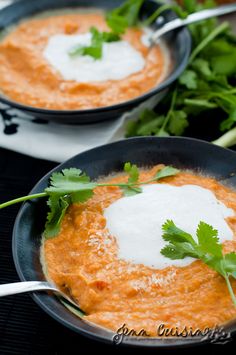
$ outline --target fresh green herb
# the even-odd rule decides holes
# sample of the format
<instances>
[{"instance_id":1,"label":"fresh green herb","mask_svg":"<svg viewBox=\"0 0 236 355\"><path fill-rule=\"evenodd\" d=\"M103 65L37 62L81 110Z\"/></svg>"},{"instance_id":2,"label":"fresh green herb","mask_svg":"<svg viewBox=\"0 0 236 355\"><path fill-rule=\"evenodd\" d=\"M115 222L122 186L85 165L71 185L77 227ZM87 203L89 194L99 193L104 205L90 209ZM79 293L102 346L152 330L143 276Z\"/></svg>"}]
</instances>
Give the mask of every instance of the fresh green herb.
<instances>
[{"instance_id":1,"label":"fresh green herb","mask_svg":"<svg viewBox=\"0 0 236 355\"><path fill-rule=\"evenodd\" d=\"M48 199L47 204L50 210L50 212L48 212L47 219L45 226L46 236L48 238L50 238L59 233L61 223L69 205L69 203L67 200L66 196L61 197L59 196L53 195Z\"/></svg>"},{"instance_id":2,"label":"fresh green herb","mask_svg":"<svg viewBox=\"0 0 236 355\"><path fill-rule=\"evenodd\" d=\"M141 23L139 18L141 9L143 4L145 0L127 0L119 7L107 13L106 17L106 21L108 26L111 30L111 32L101 32L93 27L91 31L92 35L92 40L90 46L83 46L79 45L72 48L68 53L71 57L75 57L79 55L88 55L96 59L102 59L102 51L103 43L108 42L112 42L120 40L122 35L124 34L128 27L137 26ZM179 6L171 4L164 4L156 9L148 18L142 21L142 25L149 26L162 12L166 10L171 9L176 12L179 16L184 17L187 15Z\"/></svg>"},{"instance_id":3,"label":"fresh green herb","mask_svg":"<svg viewBox=\"0 0 236 355\"><path fill-rule=\"evenodd\" d=\"M68 53L71 57L74 57L80 55L88 55L94 58L95 59L99 59L102 57L103 49L103 43L108 42L112 42L119 41L121 37L117 34L112 32L102 32L98 31L95 27L90 28L91 35L92 33L91 45L87 46L83 46L79 45L72 48Z\"/></svg>"},{"instance_id":4,"label":"fresh green herb","mask_svg":"<svg viewBox=\"0 0 236 355\"><path fill-rule=\"evenodd\" d=\"M157 181L164 178L173 176L177 174L178 172L179 174L179 170L170 166L167 166L157 172L154 177L154 181Z\"/></svg>"},{"instance_id":5,"label":"fresh green herb","mask_svg":"<svg viewBox=\"0 0 236 355\"><path fill-rule=\"evenodd\" d=\"M168 94L155 110L146 110L135 120L127 123L126 137L135 136L143 136L148 135L157 136L180 135L185 134L186 130L191 124L196 125L201 113L205 112L206 125L208 117L217 116L219 122L219 131L226 132L222 137L214 141L214 143L223 146L230 146L236 144L236 91L235 87L236 79L236 36L232 34L232 30L227 22L219 24L215 18L188 26L192 36L192 51L188 66ZM179 16L183 17L190 13L215 6L214 1L207 0L201 3L195 0L184 0L182 8L175 4ZM203 120L199 120L199 126L203 121L202 126L203 137L205 129Z\"/></svg>"},{"instance_id":6,"label":"fresh green herb","mask_svg":"<svg viewBox=\"0 0 236 355\"><path fill-rule=\"evenodd\" d=\"M90 31L92 35L91 45L87 46L83 46L79 45L72 48L68 53L71 57L75 57L79 55L88 55L92 57L97 60L102 58L103 50L103 44L107 42L113 42L121 40L121 35L125 33L126 29L130 26L134 26L138 23L138 19L141 7L143 4L144 0L127 0L124 4L108 13L106 19L107 24L110 28L112 32L101 32L93 26Z\"/></svg>"},{"instance_id":7,"label":"fresh green herb","mask_svg":"<svg viewBox=\"0 0 236 355\"><path fill-rule=\"evenodd\" d=\"M127 186L121 188L125 196L131 196L136 194L142 192L142 189L139 187L135 186L135 184L138 184L139 175L139 171L137 166L135 165L131 165L131 163L129 162L124 164L124 170L129 176Z\"/></svg>"},{"instance_id":8,"label":"fresh green herb","mask_svg":"<svg viewBox=\"0 0 236 355\"><path fill-rule=\"evenodd\" d=\"M119 7L113 10L107 14L107 22L108 26L112 29L112 31L118 34L124 34L127 28L132 26L136 26L138 23L139 16L140 10L144 2L144 0L127 0Z\"/></svg>"},{"instance_id":9,"label":"fresh green herb","mask_svg":"<svg viewBox=\"0 0 236 355\"><path fill-rule=\"evenodd\" d=\"M182 259L188 256L199 259L222 276L225 280L231 297L234 304L236 307L236 298L230 282L230 277L236 278L236 253L233 252L223 255L222 248L222 244L220 244L218 237L218 231L211 226L203 222L199 223L196 233L196 240L188 233L178 228L173 221L169 220L162 226L163 230L163 238L168 244L161 250L161 254L168 258L175 260L176 259Z\"/></svg>"},{"instance_id":10,"label":"fresh green herb","mask_svg":"<svg viewBox=\"0 0 236 355\"><path fill-rule=\"evenodd\" d=\"M49 186L43 192L36 194L25 196L0 204L0 209L21 202L38 198L48 197L47 204L49 208L44 234L45 238L49 238L53 237L59 233L62 220L69 206L74 203L83 203L90 199L93 195L95 187L116 186L120 188L125 196L130 196L142 192L141 185L159 181L161 179L176 175L180 170L167 166L157 172L150 180L143 182L139 182L139 171L136 165L132 165L131 163L125 163L124 168L124 172L128 174L128 179L127 183L121 183L113 184L92 182L89 177L79 169L73 168L69 169L65 169L60 172L53 173L49 182Z\"/></svg>"},{"instance_id":11,"label":"fresh green herb","mask_svg":"<svg viewBox=\"0 0 236 355\"><path fill-rule=\"evenodd\" d=\"M49 197L47 204L49 205L50 211L48 214L45 228L46 228L48 238L58 234L62 220L69 205L73 203L84 202L91 198L93 194L93 190L97 184L91 182L88 176L82 173L80 169L66 169L59 173L53 173L50 179L50 187L46 188L45 191Z\"/></svg>"}]
</instances>

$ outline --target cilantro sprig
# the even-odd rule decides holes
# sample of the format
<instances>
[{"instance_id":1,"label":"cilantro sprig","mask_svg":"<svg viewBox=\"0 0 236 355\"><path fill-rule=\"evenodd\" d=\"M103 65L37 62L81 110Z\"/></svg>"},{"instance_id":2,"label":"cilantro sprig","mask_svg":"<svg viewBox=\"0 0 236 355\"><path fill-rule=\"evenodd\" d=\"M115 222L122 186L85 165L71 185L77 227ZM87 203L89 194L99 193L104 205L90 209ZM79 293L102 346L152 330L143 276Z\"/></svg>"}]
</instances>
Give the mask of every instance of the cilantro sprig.
<instances>
[{"instance_id":1,"label":"cilantro sprig","mask_svg":"<svg viewBox=\"0 0 236 355\"><path fill-rule=\"evenodd\" d=\"M84 46L78 45L71 48L68 53L71 57L75 57L79 55L88 55L92 57L97 60L101 58L103 53L103 43L115 42L120 40L120 36L117 34L113 32L101 32L94 27L91 27L90 32L92 36L91 43L90 45L86 46Z\"/></svg>"},{"instance_id":2,"label":"cilantro sprig","mask_svg":"<svg viewBox=\"0 0 236 355\"><path fill-rule=\"evenodd\" d=\"M70 169L65 169L60 172L53 173L50 179L50 186L44 190L49 197L47 203L49 207L50 211L47 217L47 221L45 227L45 235L49 238L54 236L59 233L61 223L66 212L69 206L73 203L82 203L86 201L93 196L93 189L98 185L90 181L90 178L79 169L72 168Z\"/></svg>"},{"instance_id":3,"label":"cilantro sprig","mask_svg":"<svg viewBox=\"0 0 236 355\"><path fill-rule=\"evenodd\" d=\"M43 192L22 197L0 204L0 209L7 207L14 204L29 200L48 197L47 203L49 210L46 221L44 234L45 238L51 238L55 236L59 233L63 218L69 206L74 203L83 203L89 200L93 196L95 188L109 186L118 186L122 191L124 196L131 196L142 192L141 185L156 182L167 177L173 176L177 174L179 170L169 166L167 166L158 171L152 178L146 181L142 182L139 181L139 170L137 166L128 162L124 166L124 172L128 174L128 181L125 183L114 183L116 184L92 182L89 176L80 170L75 168L65 169L60 172L55 172L50 176L49 185Z\"/></svg>"},{"instance_id":4,"label":"cilantro sprig","mask_svg":"<svg viewBox=\"0 0 236 355\"><path fill-rule=\"evenodd\" d=\"M155 110L145 110L133 121L129 121L127 126L126 133L126 137L147 135L156 136L182 135L188 133L188 126L192 136L191 129L199 129L202 138L207 136L207 126L212 125L213 119L216 124L216 134L220 135L225 132L223 136L214 141L215 144L226 147L236 144L236 37L228 22L218 23L216 19L210 19L189 26L192 38L192 51L187 68L174 84L169 93L162 101ZM182 0L182 7L176 4L173 5L172 10L176 11L181 18L191 13L216 6L215 2L211 0L206 0L200 3L196 0ZM163 11L167 9L164 6L159 9ZM162 14L159 10L157 15ZM212 135L211 139L216 138Z\"/></svg>"},{"instance_id":5,"label":"cilantro sprig","mask_svg":"<svg viewBox=\"0 0 236 355\"><path fill-rule=\"evenodd\" d=\"M77 45L70 49L68 53L70 57L75 57L79 55L88 55L97 60L102 58L103 52L103 44L107 42L113 42L121 40L123 35L126 31L128 27L132 27L141 25L145 26L149 26L162 12L166 10L171 9L177 13L180 17L184 17L187 15L179 8L181 7L171 4L164 4L156 9L147 19L140 20L140 12L145 0L126 0L122 5L110 11L106 15L106 22L111 32L101 32L93 26L90 31L92 35L91 44L86 46Z\"/></svg>"},{"instance_id":6,"label":"cilantro sprig","mask_svg":"<svg viewBox=\"0 0 236 355\"><path fill-rule=\"evenodd\" d=\"M236 279L236 253L232 252L227 254L223 254L222 245L219 241L218 235L218 231L208 224L201 221L198 226L196 233L196 241L192 236L192 235L182 230L176 226L172 220L168 220L162 225L163 233L162 238L169 243L161 251L162 255L173 260L182 259L188 256L201 260L212 269L221 275L225 279L230 295L235 306L236 306L236 298L230 281L230 277Z\"/></svg>"},{"instance_id":7,"label":"cilantro sprig","mask_svg":"<svg viewBox=\"0 0 236 355\"><path fill-rule=\"evenodd\" d=\"M78 45L71 48L68 53L70 57L75 57L79 55L88 55L97 60L102 58L103 52L103 44L106 43L115 42L121 40L121 35L125 33L126 29L130 26L134 26L138 23L138 19L141 7L143 4L144 0L127 0L119 7L107 13L106 17L106 21L109 28L110 28L110 32L102 32L93 26L90 30L92 35L91 44L87 46Z\"/></svg>"},{"instance_id":8,"label":"cilantro sprig","mask_svg":"<svg viewBox=\"0 0 236 355\"><path fill-rule=\"evenodd\" d=\"M139 16L141 8L144 2L144 0L126 0L120 7L116 8L108 13L106 18L108 26L116 33L120 34L120 35L125 33L126 29L129 27L135 26L138 24L139 20Z\"/></svg>"},{"instance_id":9,"label":"cilantro sprig","mask_svg":"<svg viewBox=\"0 0 236 355\"><path fill-rule=\"evenodd\" d=\"M124 195L127 196L131 196L136 194L142 192L142 188L135 185L138 183L139 177L139 171L136 165L133 165L129 162L124 164L124 170L129 176L128 181L126 186L121 187L122 190Z\"/></svg>"}]
</instances>

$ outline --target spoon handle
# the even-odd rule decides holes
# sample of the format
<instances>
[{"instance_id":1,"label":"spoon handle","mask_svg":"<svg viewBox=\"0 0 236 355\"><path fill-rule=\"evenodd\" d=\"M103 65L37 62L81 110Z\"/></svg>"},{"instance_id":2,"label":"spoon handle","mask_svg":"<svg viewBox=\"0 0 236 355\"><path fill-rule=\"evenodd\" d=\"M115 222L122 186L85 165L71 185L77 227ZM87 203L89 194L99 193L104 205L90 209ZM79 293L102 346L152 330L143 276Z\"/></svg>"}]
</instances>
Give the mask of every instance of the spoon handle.
<instances>
[{"instance_id":1,"label":"spoon handle","mask_svg":"<svg viewBox=\"0 0 236 355\"><path fill-rule=\"evenodd\" d=\"M57 289L55 288L47 282L39 281L28 281L24 282L19 282L7 284L0 285L0 297L12 295L22 293L35 291L48 290L57 291Z\"/></svg>"},{"instance_id":2,"label":"spoon handle","mask_svg":"<svg viewBox=\"0 0 236 355\"><path fill-rule=\"evenodd\" d=\"M156 31L155 31L151 37L151 42L156 42L158 38L170 31L174 30L187 25L204 20L214 17L216 17L231 13L236 12L236 3L232 4L231 4L214 8L215 9L210 9L204 10L190 14L187 18L183 19L178 18L169 22L168 22L162 27Z\"/></svg>"}]
</instances>

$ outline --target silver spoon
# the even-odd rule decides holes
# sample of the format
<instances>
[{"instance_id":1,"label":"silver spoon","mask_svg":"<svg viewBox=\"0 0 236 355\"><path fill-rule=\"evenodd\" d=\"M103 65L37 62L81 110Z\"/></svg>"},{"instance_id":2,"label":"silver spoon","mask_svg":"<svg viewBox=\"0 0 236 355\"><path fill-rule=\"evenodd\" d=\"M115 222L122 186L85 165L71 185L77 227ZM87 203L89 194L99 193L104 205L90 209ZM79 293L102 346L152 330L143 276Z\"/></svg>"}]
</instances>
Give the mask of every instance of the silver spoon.
<instances>
[{"instance_id":1,"label":"silver spoon","mask_svg":"<svg viewBox=\"0 0 236 355\"><path fill-rule=\"evenodd\" d=\"M44 281L28 281L24 282L15 282L17 283L4 284L0 285L0 297L2 297L12 295L29 292L42 291L51 291L57 294L63 298L71 304L77 308L79 308L79 305L71 298L60 290L54 285L48 282Z\"/></svg>"},{"instance_id":2,"label":"silver spoon","mask_svg":"<svg viewBox=\"0 0 236 355\"><path fill-rule=\"evenodd\" d=\"M196 12L183 19L178 18L166 23L164 26L154 32L150 37L150 43L152 44L156 43L159 38L165 34L176 29L183 27L190 24L211 18L220 16L234 12L236 12L236 3L232 4L231 4L214 8L215 9L209 9Z\"/></svg>"}]
</instances>

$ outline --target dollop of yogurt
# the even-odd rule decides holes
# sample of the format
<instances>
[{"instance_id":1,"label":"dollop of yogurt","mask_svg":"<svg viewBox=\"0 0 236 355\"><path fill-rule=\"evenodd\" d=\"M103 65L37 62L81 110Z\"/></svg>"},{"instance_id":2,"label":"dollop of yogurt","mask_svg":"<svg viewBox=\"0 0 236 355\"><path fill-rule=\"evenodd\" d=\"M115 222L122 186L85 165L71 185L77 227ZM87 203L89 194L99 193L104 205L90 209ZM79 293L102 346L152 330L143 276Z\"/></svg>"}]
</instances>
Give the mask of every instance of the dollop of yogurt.
<instances>
[{"instance_id":1,"label":"dollop of yogurt","mask_svg":"<svg viewBox=\"0 0 236 355\"><path fill-rule=\"evenodd\" d=\"M45 58L54 69L60 73L64 80L73 80L81 83L100 82L111 80L121 80L129 76L142 70L145 66L145 60L140 52L135 49L130 43L124 40L103 44L103 55L101 59L97 60L87 55L84 56L80 55L72 57L68 54L71 49L77 45L88 46L91 44L91 33L87 33L83 34L70 35L62 34L57 34L50 37L46 46L43 52Z\"/></svg>"},{"instance_id":2,"label":"dollop of yogurt","mask_svg":"<svg viewBox=\"0 0 236 355\"><path fill-rule=\"evenodd\" d=\"M174 265L180 267L188 265L195 260L189 257L179 260L172 260L163 256L160 251L166 244L162 237L162 225L167 219L172 220L180 228L191 234L195 237L196 230L199 222L203 221L211 225L218 230L220 243L226 240L232 240L233 233L225 219L234 215L234 211L226 206L216 198L216 196L209 190L196 185L173 186L168 184L151 184L142 187L143 192L133 196L120 198L105 209L104 215L106 219L106 224L110 234L116 238L119 248L118 257L137 264L142 264L159 269Z\"/></svg>"}]
</instances>

